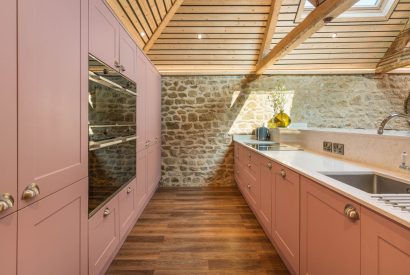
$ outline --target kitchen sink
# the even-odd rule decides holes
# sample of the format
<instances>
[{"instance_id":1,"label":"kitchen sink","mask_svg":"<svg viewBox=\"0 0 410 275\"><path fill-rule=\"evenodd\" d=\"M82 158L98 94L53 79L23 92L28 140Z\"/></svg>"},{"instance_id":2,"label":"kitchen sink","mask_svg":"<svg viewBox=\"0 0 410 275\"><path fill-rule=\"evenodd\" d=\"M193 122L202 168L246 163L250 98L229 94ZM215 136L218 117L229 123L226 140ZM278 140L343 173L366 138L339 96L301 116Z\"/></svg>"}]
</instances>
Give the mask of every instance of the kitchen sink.
<instances>
[{"instance_id":1,"label":"kitchen sink","mask_svg":"<svg viewBox=\"0 0 410 275\"><path fill-rule=\"evenodd\" d=\"M245 143L247 145L259 151L295 151L302 150L302 149L287 145L278 143L276 142L273 142L269 143L261 143L257 144Z\"/></svg>"},{"instance_id":2,"label":"kitchen sink","mask_svg":"<svg viewBox=\"0 0 410 275\"><path fill-rule=\"evenodd\" d=\"M392 179L372 173L368 174L341 174L321 173L324 175L368 193L375 194L410 194L410 184Z\"/></svg>"}]
</instances>

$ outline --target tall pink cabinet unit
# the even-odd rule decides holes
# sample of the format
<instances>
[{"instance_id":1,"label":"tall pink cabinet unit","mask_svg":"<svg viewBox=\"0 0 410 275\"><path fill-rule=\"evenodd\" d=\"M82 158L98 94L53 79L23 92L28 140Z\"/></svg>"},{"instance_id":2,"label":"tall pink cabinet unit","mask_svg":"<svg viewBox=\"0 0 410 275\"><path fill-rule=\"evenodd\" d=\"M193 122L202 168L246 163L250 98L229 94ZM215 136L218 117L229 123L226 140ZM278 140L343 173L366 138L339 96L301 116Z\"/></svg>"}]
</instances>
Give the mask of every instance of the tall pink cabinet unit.
<instances>
[{"instance_id":1,"label":"tall pink cabinet unit","mask_svg":"<svg viewBox=\"0 0 410 275\"><path fill-rule=\"evenodd\" d=\"M88 0L44 0L40 1L20 0L4 0L0 12L0 33L2 40L0 78L2 85L0 96L0 121L3 127L0 148L0 166L2 178L0 182L0 240L2 247L0 254L1 274L87 274L88 263L87 238L87 108Z\"/></svg>"},{"instance_id":2,"label":"tall pink cabinet unit","mask_svg":"<svg viewBox=\"0 0 410 275\"><path fill-rule=\"evenodd\" d=\"M104 0L89 0L89 53L102 62L115 69L136 83L137 89L137 119L136 178L126 186L89 219L89 274L103 274L106 270L148 202L156 190L161 177L160 132L161 116L160 112L161 96L160 86L161 78L159 73L150 61L132 40L126 31L121 25Z\"/></svg>"}]
</instances>

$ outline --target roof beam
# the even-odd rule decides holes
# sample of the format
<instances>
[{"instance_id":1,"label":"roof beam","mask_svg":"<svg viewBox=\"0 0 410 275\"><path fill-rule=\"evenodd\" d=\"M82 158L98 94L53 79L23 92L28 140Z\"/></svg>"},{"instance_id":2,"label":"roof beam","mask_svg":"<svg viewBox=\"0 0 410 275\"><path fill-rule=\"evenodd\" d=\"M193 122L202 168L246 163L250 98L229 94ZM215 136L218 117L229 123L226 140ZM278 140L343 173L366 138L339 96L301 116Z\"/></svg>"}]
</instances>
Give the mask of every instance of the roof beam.
<instances>
[{"instance_id":1,"label":"roof beam","mask_svg":"<svg viewBox=\"0 0 410 275\"><path fill-rule=\"evenodd\" d=\"M359 0L326 0L319 6L309 13L307 17L281 40L264 58L257 63L255 74L262 74L279 59L286 55L302 43L313 34L319 30L323 26L332 19L336 17L348 9Z\"/></svg>"},{"instance_id":2,"label":"roof beam","mask_svg":"<svg viewBox=\"0 0 410 275\"><path fill-rule=\"evenodd\" d=\"M376 73L385 73L398 68L402 68L410 65L410 18L404 29L403 29L392 43L390 47L387 51L384 56L376 66Z\"/></svg>"},{"instance_id":3,"label":"roof beam","mask_svg":"<svg viewBox=\"0 0 410 275\"><path fill-rule=\"evenodd\" d=\"M317 7L318 6L325 1L327 0L308 0L313 6Z\"/></svg>"},{"instance_id":4,"label":"roof beam","mask_svg":"<svg viewBox=\"0 0 410 275\"><path fill-rule=\"evenodd\" d=\"M262 42L259 53L258 60L259 61L267 54L270 48L270 47L277 23L280 10L282 2L282 0L272 0L271 2L271 6L267 24Z\"/></svg>"},{"instance_id":5,"label":"roof beam","mask_svg":"<svg viewBox=\"0 0 410 275\"><path fill-rule=\"evenodd\" d=\"M178 9L182 4L184 0L176 0L170 9L167 13L162 21L155 31L146 44L143 49L146 54L152 47L158 39L165 28L172 19Z\"/></svg>"}]
</instances>

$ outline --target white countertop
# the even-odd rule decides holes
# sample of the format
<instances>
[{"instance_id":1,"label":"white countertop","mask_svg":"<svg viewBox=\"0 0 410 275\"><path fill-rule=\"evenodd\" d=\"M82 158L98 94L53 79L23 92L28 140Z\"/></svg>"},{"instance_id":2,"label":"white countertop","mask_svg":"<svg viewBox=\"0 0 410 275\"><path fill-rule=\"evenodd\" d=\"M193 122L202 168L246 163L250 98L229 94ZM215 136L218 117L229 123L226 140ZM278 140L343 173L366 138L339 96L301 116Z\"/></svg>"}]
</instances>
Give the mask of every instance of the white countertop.
<instances>
[{"instance_id":1,"label":"white countertop","mask_svg":"<svg viewBox=\"0 0 410 275\"><path fill-rule=\"evenodd\" d=\"M410 178L383 170L365 165L360 165L350 162L318 154L313 152L303 151L259 151L247 146L251 149L297 172L302 175L315 181L385 216L409 228L410 228L410 212L404 211L396 207L391 206L371 196L375 194L370 194L319 173L324 172L344 174L364 174L373 172L382 175L408 183L410 188ZM247 143L269 143L265 141L258 141L249 136L244 135L242 136L234 136L234 141L244 144Z\"/></svg>"}]
</instances>

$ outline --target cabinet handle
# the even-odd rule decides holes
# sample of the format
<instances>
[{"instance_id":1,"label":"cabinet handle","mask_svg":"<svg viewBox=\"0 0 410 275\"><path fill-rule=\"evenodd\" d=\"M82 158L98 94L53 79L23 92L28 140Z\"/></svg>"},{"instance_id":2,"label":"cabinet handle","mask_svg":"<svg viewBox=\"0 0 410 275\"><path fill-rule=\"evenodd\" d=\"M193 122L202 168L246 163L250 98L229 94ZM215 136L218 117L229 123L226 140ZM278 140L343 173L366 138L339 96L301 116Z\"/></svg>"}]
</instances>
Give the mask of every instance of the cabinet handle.
<instances>
[{"instance_id":1,"label":"cabinet handle","mask_svg":"<svg viewBox=\"0 0 410 275\"><path fill-rule=\"evenodd\" d=\"M249 189L252 187L248 184L247 187Z\"/></svg>"},{"instance_id":2,"label":"cabinet handle","mask_svg":"<svg viewBox=\"0 0 410 275\"><path fill-rule=\"evenodd\" d=\"M34 183L28 185L23 192L22 197L23 200L27 201L32 199L36 197L40 194L40 190L38 186Z\"/></svg>"},{"instance_id":3,"label":"cabinet handle","mask_svg":"<svg viewBox=\"0 0 410 275\"><path fill-rule=\"evenodd\" d=\"M106 208L103 213L103 217L105 217L109 216L111 212L109 208Z\"/></svg>"},{"instance_id":4,"label":"cabinet handle","mask_svg":"<svg viewBox=\"0 0 410 275\"><path fill-rule=\"evenodd\" d=\"M344 213L346 217L350 220L354 222L354 221L359 220L359 214L357 210L353 205L349 204L347 204L344 209Z\"/></svg>"},{"instance_id":5,"label":"cabinet handle","mask_svg":"<svg viewBox=\"0 0 410 275\"><path fill-rule=\"evenodd\" d=\"M117 68L120 68L121 65L120 65L119 61L115 60L114 62L114 66Z\"/></svg>"},{"instance_id":6,"label":"cabinet handle","mask_svg":"<svg viewBox=\"0 0 410 275\"><path fill-rule=\"evenodd\" d=\"M122 72L126 71L125 67L122 65L120 65L119 68L121 72Z\"/></svg>"},{"instance_id":7,"label":"cabinet handle","mask_svg":"<svg viewBox=\"0 0 410 275\"><path fill-rule=\"evenodd\" d=\"M283 169L281 169L280 174L282 177L283 178L287 177L286 176L286 171Z\"/></svg>"},{"instance_id":8,"label":"cabinet handle","mask_svg":"<svg viewBox=\"0 0 410 275\"><path fill-rule=\"evenodd\" d=\"M272 169L272 163L268 163L267 166L269 169Z\"/></svg>"},{"instance_id":9,"label":"cabinet handle","mask_svg":"<svg viewBox=\"0 0 410 275\"><path fill-rule=\"evenodd\" d=\"M14 205L14 199L12 195L8 193L4 193L4 194L0 196L0 213L4 212L9 209L13 207Z\"/></svg>"},{"instance_id":10,"label":"cabinet handle","mask_svg":"<svg viewBox=\"0 0 410 275\"><path fill-rule=\"evenodd\" d=\"M129 187L127 189L127 194L131 193L132 189L133 188Z\"/></svg>"}]
</instances>

